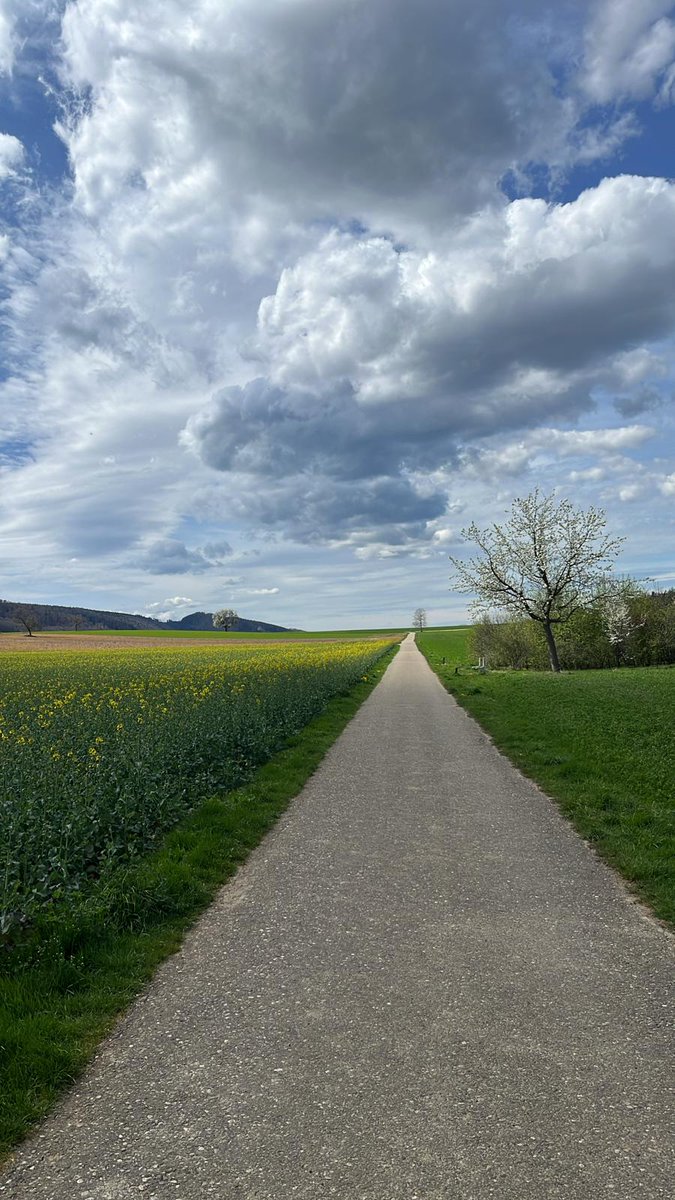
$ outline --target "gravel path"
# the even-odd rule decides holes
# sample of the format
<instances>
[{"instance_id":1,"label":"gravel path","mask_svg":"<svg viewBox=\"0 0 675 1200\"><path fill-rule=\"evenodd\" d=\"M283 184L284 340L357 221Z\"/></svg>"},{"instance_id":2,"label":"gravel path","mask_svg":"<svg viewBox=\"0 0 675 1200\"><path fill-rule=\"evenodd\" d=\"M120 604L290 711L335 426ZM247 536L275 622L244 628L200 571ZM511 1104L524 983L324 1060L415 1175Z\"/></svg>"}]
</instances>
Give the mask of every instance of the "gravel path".
<instances>
[{"instance_id":1,"label":"gravel path","mask_svg":"<svg viewBox=\"0 0 675 1200\"><path fill-rule=\"evenodd\" d=\"M207 1200L320 1200L483 1200L487 1198L584 1200L671 1197L674 1165L669 1152L674 1112L667 1099L673 1059L667 1043L673 940L647 918L536 788L517 773L446 693L410 640L294 804L105 1043L87 1074L0 1179L0 1193L21 1200Z\"/></svg>"}]
</instances>

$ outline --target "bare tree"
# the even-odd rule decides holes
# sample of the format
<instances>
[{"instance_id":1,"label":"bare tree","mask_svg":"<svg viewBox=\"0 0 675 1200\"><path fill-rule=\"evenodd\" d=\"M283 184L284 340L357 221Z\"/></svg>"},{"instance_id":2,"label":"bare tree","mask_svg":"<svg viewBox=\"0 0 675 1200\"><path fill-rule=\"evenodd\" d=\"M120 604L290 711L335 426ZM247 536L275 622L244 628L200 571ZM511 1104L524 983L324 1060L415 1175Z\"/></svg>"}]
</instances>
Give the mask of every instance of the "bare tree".
<instances>
[{"instance_id":1,"label":"bare tree","mask_svg":"<svg viewBox=\"0 0 675 1200\"><path fill-rule=\"evenodd\" d=\"M34 609L26 608L15 609L12 613L12 619L14 620L24 628L29 637L33 636L33 633L40 629L41 626L39 617L37 613Z\"/></svg>"},{"instance_id":2,"label":"bare tree","mask_svg":"<svg viewBox=\"0 0 675 1200\"><path fill-rule=\"evenodd\" d=\"M589 601L613 587L608 573L624 539L607 537L604 532L606 522L604 512L592 507L585 511L577 509L566 499L556 502L555 495L543 495L538 490L524 498L517 498L512 502L510 519L503 525L495 524L482 532L475 523L462 532L465 539L476 544L482 553L465 563L450 556L456 573L452 584L458 591L476 595L472 606L477 613L497 609L524 614L542 625L545 634L551 670L557 672L561 670L553 627L566 621Z\"/></svg>"},{"instance_id":3,"label":"bare tree","mask_svg":"<svg viewBox=\"0 0 675 1200\"><path fill-rule=\"evenodd\" d=\"M415 629L421 632L427 625L427 619L426 610L419 608L415 610L412 623Z\"/></svg>"},{"instance_id":4,"label":"bare tree","mask_svg":"<svg viewBox=\"0 0 675 1200\"><path fill-rule=\"evenodd\" d=\"M238 615L233 609L222 609L217 611L213 615L213 624L215 628L227 631L231 630L238 620Z\"/></svg>"}]
</instances>

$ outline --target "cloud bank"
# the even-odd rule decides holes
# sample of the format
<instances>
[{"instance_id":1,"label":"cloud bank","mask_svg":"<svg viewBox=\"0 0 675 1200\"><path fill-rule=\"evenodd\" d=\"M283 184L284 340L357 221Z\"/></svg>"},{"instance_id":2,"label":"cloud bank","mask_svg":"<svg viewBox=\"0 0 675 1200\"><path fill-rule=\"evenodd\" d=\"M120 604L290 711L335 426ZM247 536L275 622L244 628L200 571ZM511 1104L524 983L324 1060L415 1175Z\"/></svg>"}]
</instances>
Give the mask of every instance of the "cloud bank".
<instances>
[{"instance_id":1,"label":"cloud bank","mask_svg":"<svg viewBox=\"0 0 675 1200\"><path fill-rule=\"evenodd\" d=\"M571 0L563 5L530 0L323 0L194 0L78 0L0 5L0 64L15 88L38 57L55 99L56 131L68 153L68 177L45 182L29 143L0 130L0 183L6 196L0 251L5 283L6 361L0 465L7 482L0 504L7 554L20 580L22 558L43 564L45 586L66 567L66 588L81 588L88 562L113 572L124 592L153 586L144 603L169 590L216 597L218 587L247 586L251 596L289 593L278 572L282 544L291 580L306 551L331 555L336 564L443 555L456 533L458 505L502 503L491 481L568 483L622 513L629 501L638 537L643 503L667 504L672 473L672 342L675 323L675 184L624 168L624 160L649 114L673 102L674 6L654 0ZM229 565L243 584L221 584L223 561ZM45 45L44 29L59 27L60 41ZM634 431L659 427L659 439ZM567 181L587 172L576 191Z\"/></svg>"}]
</instances>

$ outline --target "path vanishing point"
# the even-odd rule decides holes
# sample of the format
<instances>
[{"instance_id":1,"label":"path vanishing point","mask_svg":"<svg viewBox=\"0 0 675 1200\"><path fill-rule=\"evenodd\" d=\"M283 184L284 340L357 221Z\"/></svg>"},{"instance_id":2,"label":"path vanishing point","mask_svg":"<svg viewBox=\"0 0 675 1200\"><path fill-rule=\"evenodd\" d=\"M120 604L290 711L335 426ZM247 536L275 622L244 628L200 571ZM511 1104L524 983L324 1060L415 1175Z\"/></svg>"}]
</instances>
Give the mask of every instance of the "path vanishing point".
<instances>
[{"instance_id":1,"label":"path vanishing point","mask_svg":"<svg viewBox=\"0 0 675 1200\"><path fill-rule=\"evenodd\" d=\"M669 1019L674 941L631 900L623 886L572 830L551 801L515 770L446 693L409 637L379 684L296 800L103 1045L90 1069L0 1177L0 1195L19 1200L287 1200L431 1200L652 1198L673 1196L672 1026Z\"/></svg>"}]
</instances>

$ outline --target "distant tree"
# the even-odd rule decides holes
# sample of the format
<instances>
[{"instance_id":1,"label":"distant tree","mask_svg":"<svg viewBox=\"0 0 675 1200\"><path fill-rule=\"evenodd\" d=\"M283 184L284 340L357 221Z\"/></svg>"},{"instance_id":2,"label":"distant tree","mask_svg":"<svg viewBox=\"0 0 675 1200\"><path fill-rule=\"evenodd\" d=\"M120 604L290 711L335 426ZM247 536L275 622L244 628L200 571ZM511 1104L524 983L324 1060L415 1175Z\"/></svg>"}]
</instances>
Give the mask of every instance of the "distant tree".
<instances>
[{"instance_id":1,"label":"distant tree","mask_svg":"<svg viewBox=\"0 0 675 1200\"><path fill-rule=\"evenodd\" d=\"M495 609L527 616L541 625L545 635L551 671L559 672L561 668L553 627L567 621L590 601L611 590L612 583L608 573L624 539L607 537L604 532L606 523L604 511L592 508L577 510L567 498L556 503L555 495L542 495L537 488L533 494L513 500L510 519L503 525L496 524L482 531L474 523L462 533L465 539L476 544L481 554L465 562L450 557L456 572L452 584L458 591L475 595L472 608L479 613Z\"/></svg>"},{"instance_id":2,"label":"distant tree","mask_svg":"<svg viewBox=\"0 0 675 1200\"><path fill-rule=\"evenodd\" d=\"M39 617L36 611L33 609L25 608L15 609L12 614L13 619L24 628L29 637L33 636L33 633L39 630L41 626Z\"/></svg>"},{"instance_id":3,"label":"distant tree","mask_svg":"<svg viewBox=\"0 0 675 1200\"><path fill-rule=\"evenodd\" d=\"M621 666L626 662L631 639L640 619L637 611L643 594L637 581L629 578L614 582L614 586L609 589L605 587L596 606L600 612L604 632L611 647L615 666Z\"/></svg>"},{"instance_id":4,"label":"distant tree","mask_svg":"<svg viewBox=\"0 0 675 1200\"><path fill-rule=\"evenodd\" d=\"M412 623L414 628L421 632L427 625L427 619L426 610L419 608L415 610Z\"/></svg>"},{"instance_id":5,"label":"distant tree","mask_svg":"<svg viewBox=\"0 0 675 1200\"><path fill-rule=\"evenodd\" d=\"M238 620L238 614L233 609L223 609L216 611L213 615L213 624L215 628L221 629L227 631L231 630Z\"/></svg>"}]
</instances>

